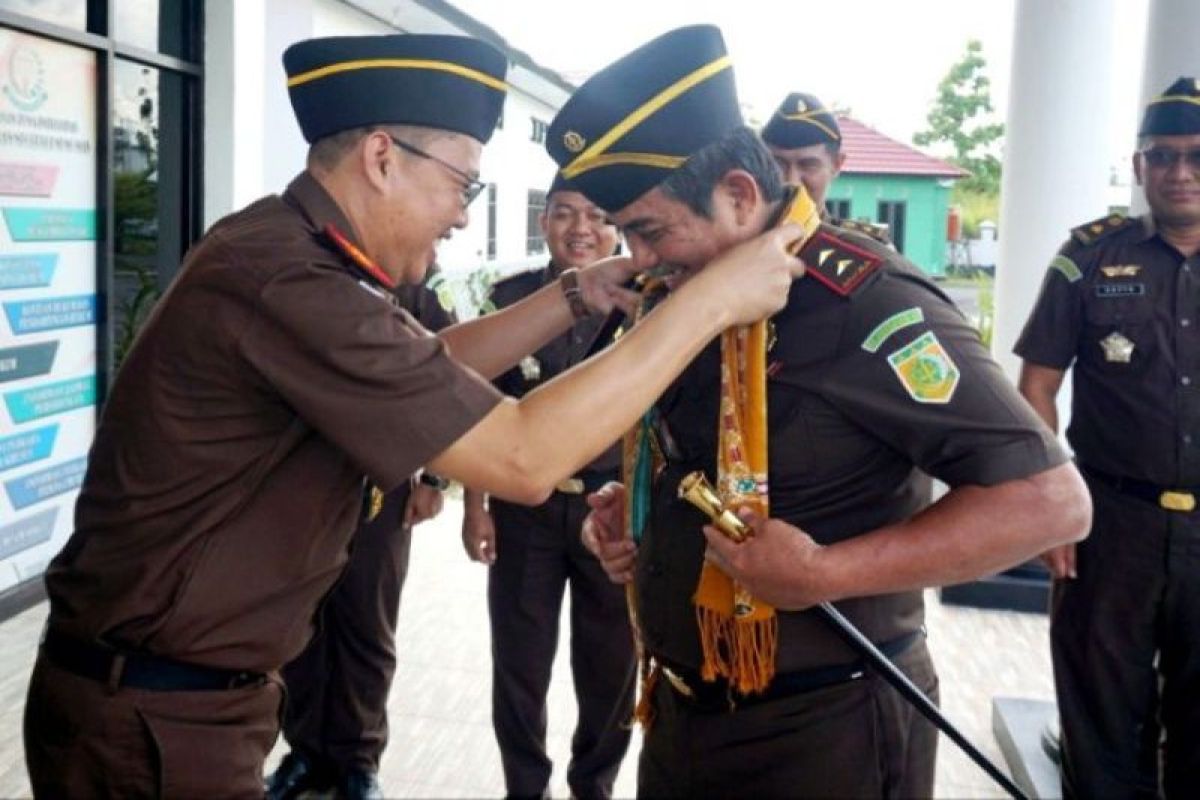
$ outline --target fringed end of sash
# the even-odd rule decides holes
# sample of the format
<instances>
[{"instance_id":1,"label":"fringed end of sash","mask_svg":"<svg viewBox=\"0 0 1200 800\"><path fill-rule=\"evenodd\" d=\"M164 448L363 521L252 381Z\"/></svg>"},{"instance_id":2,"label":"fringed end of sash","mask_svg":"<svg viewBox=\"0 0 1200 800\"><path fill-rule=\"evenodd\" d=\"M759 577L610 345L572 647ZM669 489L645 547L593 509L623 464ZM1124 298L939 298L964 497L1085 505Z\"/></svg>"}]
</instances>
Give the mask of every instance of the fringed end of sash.
<instances>
[{"instance_id":1,"label":"fringed end of sash","mask_svg":"<svg viewBox=\"0 0 1200 800\"><path fill-rule=\"evenodd\" d=\"M722 677L742 695L764 691L774 676L778 639L778 619L769 605L757 605L747 614L740 616L733 612L734 597L737 593L730 578L706 561L695 599L696 612L702 655L700 674L703 680L712 681Z\"/></svg>"}]
</instances>

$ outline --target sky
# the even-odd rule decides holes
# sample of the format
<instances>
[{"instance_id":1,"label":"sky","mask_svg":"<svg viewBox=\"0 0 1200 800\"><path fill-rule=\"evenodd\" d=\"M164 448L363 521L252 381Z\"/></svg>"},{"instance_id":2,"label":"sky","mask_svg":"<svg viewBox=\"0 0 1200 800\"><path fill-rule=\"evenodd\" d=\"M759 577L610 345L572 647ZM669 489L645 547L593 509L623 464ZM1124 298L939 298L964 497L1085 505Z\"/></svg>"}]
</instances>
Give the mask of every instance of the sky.
<instances>
[{"instance_id":1,"label":"sky","mask_svg":"<svg viewBox=\"0 0 1200 800\"><path fill-rule=\"evenodd\" d=\"M848 109L851 116L902 142L911 143L912 134L922 129L940 80L964 54L970 38L981 41L998 121L1007 113L1015 0L663 0L609 0L602 4L536 0L450 0L455 6L495 29L512 45L576 82L666 30L685 24L708 22L721 27L734 65L740 100L763 122L790 91L809 91L828 105ZM1133 148L1139 95L1147 0L1115 0L1117 41L1096 47L1114 63L1113 108L1119 112L1109 124L1110 164L1124 164Z\"/></svg>"}]
</instances>

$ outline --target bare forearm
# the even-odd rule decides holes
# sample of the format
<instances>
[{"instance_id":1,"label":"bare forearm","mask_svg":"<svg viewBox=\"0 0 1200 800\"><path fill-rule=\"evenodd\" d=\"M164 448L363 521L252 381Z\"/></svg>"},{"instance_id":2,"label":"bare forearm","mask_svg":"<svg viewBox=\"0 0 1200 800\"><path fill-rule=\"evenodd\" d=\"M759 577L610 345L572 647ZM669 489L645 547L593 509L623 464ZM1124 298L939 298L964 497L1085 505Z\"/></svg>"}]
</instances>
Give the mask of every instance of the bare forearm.
<instances>
[{"instance_id":1,"label":"bare forearm","mask_svg":"<svg viewBox=\"0 0 1200 800\"><path fill-rule=\"evenodd\" d=\"M1032 477L988 487L966 486L954 489L927 510L909 520L825 548L820 557L829 582L824 593L831 599L886 593L957 583L1000 571L1038 555L1053 546L1083 539L1090 523L1090 507L1083 484L1072 464L1063 464Z\"/></svg>"},{"instance_id":2,"label":"bare forearm","mask_svg":"<svg viewBox=\"0 0 1200 800\"><path fill-rule=\"evenodd\" d=\"M531 459L542 466L543 479L552 483L564 475L576 472L627 430L667 387L670 377L681 372L709 341L727 326L727 311L708 297L696 298L686 285L624 336L620 347L610 348L523 397L518 406L527 444L536 455ZM582 447L563 448L564 440Z\"/></svg>"},{"instance_id":3,"label":"bare forearm","mask_svg":"<svg viewBox=\"0 0 1200 800\"><path fill-rule=\"evenodd\" d=\"M486 503L487 493L482 491L477 490L464 487L464 496L463 501L464 509L464 513L476 513L486 511Z\"/></svg>"},{"instance_id":4,"label":"bare forearm","mask_svg":"<svg viewBox=\"0 0 1200 800\"><path fill-rule=\"evenodd\" d=\"M522 357L537 350L551 340L565 331L573 324L574 318L558 284L552 283L519 302L493 313L443 329L438 335L447 344L455 358L489 379L494 378L513 366Z\"/></svg>"}]
</instances>

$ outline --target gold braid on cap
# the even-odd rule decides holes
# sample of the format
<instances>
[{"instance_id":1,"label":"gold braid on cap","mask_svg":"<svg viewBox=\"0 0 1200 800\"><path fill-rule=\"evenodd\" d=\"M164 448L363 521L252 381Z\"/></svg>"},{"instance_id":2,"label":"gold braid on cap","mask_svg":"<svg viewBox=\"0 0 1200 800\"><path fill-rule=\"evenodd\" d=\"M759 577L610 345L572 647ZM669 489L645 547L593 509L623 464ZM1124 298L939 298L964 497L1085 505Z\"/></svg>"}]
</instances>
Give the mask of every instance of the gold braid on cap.
<instances>
[{"instance_id":1,"label":"gold braid on cap","mask_svg":"<svg viewBox=\"0 0 1200 800\"><path fill-rule=\"evenodd\" d=\"M475 81L502 92L507 92L509 84L486 73L455 63L441 60L378 58L338 62L297 74L288 79L287 84L289 88L311 82L338 73L366 69L421 69L448 72Z\"/></svg>"},{"instance_id":2,"label":"gold braid on cap","mask_svg":"<svg viewBox=\"0 0 1200 800\"><path fill-rule=\"evenodd\" d=\"M613 143L672 101L695 86L732 66L731 57L725 55L689 73L641 105L613 127L561 170L563 177L569 179L592 169L619 164L630 164L675 169L686 161L688 157L653 153L605 153Z\"/></svg>"}]
</instances>

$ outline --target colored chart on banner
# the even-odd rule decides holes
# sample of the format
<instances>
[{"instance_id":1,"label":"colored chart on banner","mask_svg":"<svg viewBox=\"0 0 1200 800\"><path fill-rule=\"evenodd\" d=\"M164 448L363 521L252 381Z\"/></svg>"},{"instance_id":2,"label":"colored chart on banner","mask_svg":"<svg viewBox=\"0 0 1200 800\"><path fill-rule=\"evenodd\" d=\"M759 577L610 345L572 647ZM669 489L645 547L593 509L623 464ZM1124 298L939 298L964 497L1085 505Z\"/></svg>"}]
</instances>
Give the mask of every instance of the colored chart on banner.
<instances>
[{"instance_id":1,"label":"colored chart on banner","mask_svg":"<svg viewBox=\"0 0 1200 800\"><path fill-rule=\"evenodd\" d=\"M94 433L97 392L97 328L104 314L97 285L98 190L98 90L104 78L95 50L0 26L0 361L0 592L17 582L37 578L71 532L74 505Z\"/></svg>"},{"instance_id":2,"label":"colored chart on banner","mask_svg":"<svg viewBox=\"0 0 1200 800\"><path fill-rule=\"evenodd\" d=\"M33 514L14 523L0 526L0 559L9 557L50 540L59 511L59 507L53 507Z\"/></svg>"},{"instance_id":3,"label":"colored chart on banner","mask_svg":"<svg viewBox=\"0 0 1200 800\"><path fill-rule=\"evenodd\" d=\"M58 258L57 253L30 253L26 254L0 256L0 291L7 289L40 288L47 287L52 283Z\"/></svg>"},{"instance_id":4,"label":"colored chart on banner","mask_svg":"<svg viewBox=\"0 0 1200 800\"><path fill-rule=\"evenodd\" d=\"M11 436L0 438L0 470L23 466L32 462L48 458L52 452L59 427L57 423Z\"/></svg>"},{"instance_id":5,"label":"colored chart on banner","mask_svg":"<svg viewBox=\"0 0 1200 800\"><path fill-rule=\"evenodd\" d=\"M58 341L54 341L17 347L0 349L0 383L9 382L44 375L51 371L58 347Z\"/></svg>"},{"instance_id":6,"label":"colored chart on banner","mask_svg":"<svg viewBox=\"0 0 1200 800\"><path fill-rule=\"evenodd\" d=\"M96 388L95 375L38 386L29 389L5 393L4 399L11 418L18 424L94 405Z\"/></svg>"},{"instance_id":7,"label":"colored chart on banner","mask_svg":"<svg viewBox=\"0 0 1200 800\"><path fill-rule=\"evenodd\" d=\"M19 510L41 501L75 490L79 487L86 469L86 457L76 459L6 481L4 485L12 506Z\"/></svg>"},{"instance_id":8,"label":"colored chart on banner","mask_svg":"<svg viewBox=\"0 0 1200 800\"><path fill-rule=\"evenodd\" d=\"M15 302L5 302L3 306L10 328L16 336L50 330L95 324L96 318L96 299L94 295L58 297Z\"/></svg>"}]
</instances>

